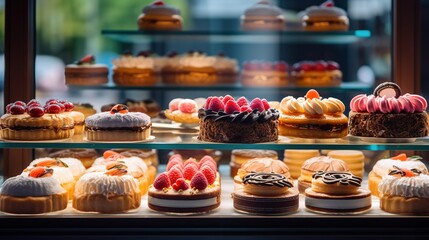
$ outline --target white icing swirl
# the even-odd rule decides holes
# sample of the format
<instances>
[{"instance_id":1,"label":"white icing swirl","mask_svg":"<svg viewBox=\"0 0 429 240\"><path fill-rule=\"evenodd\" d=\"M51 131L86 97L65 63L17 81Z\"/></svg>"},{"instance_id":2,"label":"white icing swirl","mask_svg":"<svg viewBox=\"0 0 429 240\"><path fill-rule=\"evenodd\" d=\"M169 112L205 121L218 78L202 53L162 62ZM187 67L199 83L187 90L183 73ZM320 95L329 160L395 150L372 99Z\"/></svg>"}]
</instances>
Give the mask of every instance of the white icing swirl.
<instances>
[{"instance_id":1,"label":"white icing swirl","mask_svg":"<svg viewBox=\"0 0 429 240\"><path fill-rule=\"evenodd\" d=\"M199 52L195 52L193 53L187 54L181 57L179 61L180 66L185 67L194 67L198 68L207 67L213 67L215 63L216 59L215 57L207 56L203 54L197 53Z\"/></svg>"},{"instance_id":2,"label":"white icing swirl","mask_svg":"<svg viewBox=\"0 0 429 240\"><path fill-rule=\"evenodd\" d=\"M381 194L386 195L408 197L412 197L429 198L429 175L421 174L414 177L405 177L385 176L380 183L378 188Z\"/></svg>"},{"instance_id":3,"label":"white icing swirl","mask_svg":"<svg viewBox=\"0 0 429 240\"><path fill-rule=\"evenodd\" d=\"M75 196L79 196L89 194L101 194L106 196L112 194L119 195L123 195L140 191L138 185L138 181L129 175L117 176L113 176L107 175L101 172L94 172L92 173L88 173L82 176L77 182L75 188Z\"/></svg>"},{"instance_id":4,"label":"white icing swirl","mask_svg":"<svg viewBox=\"0 0 429 240\"><path fill-rule=\"evenodd\" d=\"M345 110L345 105L338 99L330 97L326 99L321 99L317 98L307 99L301 97L297 99L291 96L283 98L280 104L280 109L282 113L287 114L296 114L319 115L328 114L333 115L342 114Z\"/></svg>"},{"instance_id":5,"label":"white icing swirl","mask_svg":"<svg viewBox=\"0 0 429 240\"><path fill-rule=\"evenodd\" d=\"M19 197L23 197L32 196L36 197L52 195L53 194L57 194L65 192L65 191L60 185L59 181L52 177L35 178L27 176L19 175L18 176L12 177L6 180L3 184L1 190L1 194L4 195Z\"/></svg>"},{"instance_id":6,"label":"white icing swirl","mask_svg":"<svg viewBox=\"0 0 429 240\"><path fill-rule=\"evenodd\" d=\"M330 97L327 99L322 99L322 102L326 105L327 109L327 113L329 114L333 114L342 113L345 111L345 106L341 100L334 98Z\"/></svg>"},{"instance_id":7,"label":"white icing swirl","mask_svg":"<svg viewBox=\"0 0 429 240\"><path fill-rule=\"evenodd\" d=\"M420 161L415 161L411 160L409 161L405 161L389 159L382 159L378 161L377 161L372 170L374 173L381 177L386 176L387 176L389 172L393 167L394 166L396 166L400 168L412 169L414 168L421 171L422 173L426 174L428 173L428 169L426 168L425 164Z\"/></svg>"},{"instance_id":8,"label":"white icing swirl","mask_svg":"<svg viewBox=\"0 0 429 240\"><path fill-rule=\"evenodd\" d=\"M115 128L138 127L143 127L150 124L150 117L143 113L139 112L129 112L124 114L120 113L115 113L113 114L109 112L101 112L103 113L98 113L88 117L85 121L85 125L88 127L107 128Z\"/></svg>"},{"instance_id":9,"label":"white icing swirl","mask_svg":"<svg viewBox=\"0 0 429 240\"><path fill-rule=\"evenodd\" d=\"M304 104L305 113L311 115L322 115L326 112L327 108L325 104L319 99L318 98L314 98L312 99L307 99Z\"/></svg>"},{"instance_id":10,"label":"white icing swirl","mask_svg":"<svg viewBox=\"0 0 429 240\"><path fill-rule=\"evenodd\" d=\"M112 61L112 62L115 67L120 68L129 68L150 69L154 69L155 67L155 62L153 58L152 57L148 57L140 56L135 57L131 55L124 55Z\"/></svg>"}]
</instances>

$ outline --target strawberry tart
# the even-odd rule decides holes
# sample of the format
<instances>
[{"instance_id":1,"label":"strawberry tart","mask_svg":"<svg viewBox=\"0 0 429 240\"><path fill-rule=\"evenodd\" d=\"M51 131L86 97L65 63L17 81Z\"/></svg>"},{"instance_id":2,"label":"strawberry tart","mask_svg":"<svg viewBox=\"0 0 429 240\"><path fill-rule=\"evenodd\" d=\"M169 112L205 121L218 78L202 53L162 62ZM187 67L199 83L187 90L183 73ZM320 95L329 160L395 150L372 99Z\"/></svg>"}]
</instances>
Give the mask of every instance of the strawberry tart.
<instances>
[{"instance_id":1,"label":"strawberry tart","mask_svg":"<svg viewBox=\"0 0 429 240\"><path fill-rule=\"evenodd\" d=\"M199 109L198 116L200 119L200 129L198 139L203 141L212 142L239 143L255 143L277 141L278 137L278 121L279 113L277 110L270 107L266 99L256 98L249 102L245 97L241 97L236 100L231 95L227 95L223 97L208 97L204 108Z\"/></svg>"},{"instance_id":2,"label":"strawberry tart","mask_svg":"<svg viewBox=\"0 0 429 240\"><path fill-rule=\"evenodd\" d=\"M71 137L74 133L74 119L68 114L64 114L68 105L68 102L58 102L55 100L49 100L43 107L38 101L34 99L27 103L27 104L21 101L17 101L6 106L7 113L1 117L1 121L2 135L3 139L12 140L29 140L33 141L46 140L65 139ZM67 111L71 111L71 109L67 109Z\"/></svg>"},{"instance_id":3,"label":"strawberry tart","mask_svg":"<svg viewBox=\"0 0 429 240\"><path fill-rule=\"evenodd\" d=\"M149 189L148 196L148 205L150 209L162 212L181 214L198 214L211 211L219 207L221 200L220 196L221 192L220 180L220 176L217 170L216 162L209 156L205 156L198 162L194 159L182 160L181 156L176 154L170 157L167 166L167 170L159 175L155 180L153 184Z\"/></svg>"},{"instance_id":4,"label":"strawberry tart","mask_svg":"<svg viewBox=\"0 0 429 240\"><path fill-rule=\"evenodd\" d=\"M291 73L294 84L298 86L309 87L320 87L337 86L341 84L342 80L342 72L340 71L340 67L338 63L333 61L326 61L320 60L318 61L304 61L296 63L292 66L292 71Z\"/></svg>"},{"instance_id":5,"label":"strawberry tart","mask_svg":"<svg viewBox=\"0 0 429 240\"><path fill-rule=\"evenodd\" d=\"M428 118L426 110L427 106L427 101L422 96L414 94L406 94L402 95L400 87L396 84L391 82L385 82L376 87L373 94L368 96L364 94L357 95L350 101L349 128L349 134L353 136L377 138L409 138L424 137L428 135Z\"/></svg>"},{"instance_id":6,"label":"strawberry tart","mask_svg":"<svg viewBox=\"0 0 429 240\"><path fill-rule=\"evenodd\" d=\"M177 122L187 124L197 124L199 123L198 112L198 107L197 103L193 100L191 99L187 99L177 98L170 101L169 105L169 109L166 109L164 112L167 118L175 122Z\"/></svg>"},{"instance_id":7,"label":"strawberry tart","mask_svg":"<svg viewBox=\"0 0 429 240\"><path fill-rule=\"evenodd\" d=\"M36 167L24 175L20 175L7 179L3 184L0 191L0 211L15 214L38 214L62 210L67 207L67 191L62 188L58 180L52 177L55 170L51 168L41 167Z\"/></svg>"},{"instance_id":8,"label":"strawberry tart","mask_svg":"<svg viewBox=\"0 0 429 240\"><path fill-rule=\"evenodd\" d=\"M244 86L272 87L283 87L288 85L289 73L288 75L289 66L286 62L282 61L278 62L260 61L252 61L248 62L244 62L242 71L241 76L241 81Z\"/></svg>"},{"instance_id":9,"label":"strawberry tart","mask_svg":"<svg viewBox=\"0 0 429 240\"><path fill-rule=\"evenodd\" d=\"M151 131L151 124L150 117L143 113L139 112L128 112L128 107L121 104L117 104L108 112L97 113L85 119L85 135L88 141L140 141L149 139Z\"/></svg>"},{"instance_id":10,"label":"strawberry tart","mask_svg":"<svg viewBox=\"0 0 429 240\"><path fill-rule=\"evenodd\" d=\"M92 55L87 55L82 58L74 63L75 64L70 64L65 67L65 80L66 84L71 85L95 85L104 84L108 82L108 69L107 65L101 64L95 64L95 57Z\"/></svg>"}]
</instances>

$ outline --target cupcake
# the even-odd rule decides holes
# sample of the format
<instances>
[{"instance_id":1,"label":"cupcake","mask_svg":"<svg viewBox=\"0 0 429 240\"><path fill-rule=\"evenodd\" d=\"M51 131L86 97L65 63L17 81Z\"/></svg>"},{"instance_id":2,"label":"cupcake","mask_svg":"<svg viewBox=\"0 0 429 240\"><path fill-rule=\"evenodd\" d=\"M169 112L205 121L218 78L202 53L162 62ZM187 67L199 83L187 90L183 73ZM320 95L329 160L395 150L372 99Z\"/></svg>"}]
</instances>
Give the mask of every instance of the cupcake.
<instances>
[{"instance_id":1,"label":"cupcake","mask_svg":"<svg viewBox=\"0 0 429 240\"><path fill-rule=\"evenodd\" d=\"M245 10L244 14L241 17L241 28L244 30L283 30L285 26L285 20L281 9L275 6L266 0L262 0Z\"/></svg>"},{"instance_id":2,"label":"cupcake","mask_svg":"<svg viewBox=\"0 0 429 240\"><path fill-rule=\"evenodd\" d=\"M183 20L180 14L180 10L177 9L171 6L166 4L162 0L158 0L149 5L143 8L142 12L137 21L139 30L182 30L182 25Z\"/></svg>"}]
</instances>

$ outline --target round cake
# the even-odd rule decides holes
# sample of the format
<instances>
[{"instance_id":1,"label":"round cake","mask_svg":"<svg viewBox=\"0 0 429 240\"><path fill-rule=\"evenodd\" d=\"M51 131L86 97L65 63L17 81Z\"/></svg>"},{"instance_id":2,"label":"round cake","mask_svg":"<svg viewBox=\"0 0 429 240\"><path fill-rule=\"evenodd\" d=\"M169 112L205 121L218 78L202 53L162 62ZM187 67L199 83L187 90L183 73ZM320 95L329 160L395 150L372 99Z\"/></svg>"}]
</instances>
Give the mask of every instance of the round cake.
<instances>
[{"instance_id":1,"label":"round cake","mask_svg":"<svg viewBox=\"0 0 429 240\"><path fill-rule=\"evenodd\" d=\"M291 96L283 98L280 105L279 130L280 135L287 136L305 138L311 138L315 139L320 138L340 138L347 135L347 118L343 113L345 110L345 106L339 99L333 98L321 98L316 90L312 89L306 93L305 98L301 97L297 99Z\"/></svg>"},{"instance_id":2,"label":"round cake","mask_svg":"<svg viewBox=\"0 0 429 240\"><path fill-rule=\"evenodd\" d=\"M0 211L15 214L38 214L62 210L67 207L67 192L60 185L59 181L52 177L53 169L42 167L36 167L24 176L25 175L20 175L7 179L2 185L0 193Z\"/></svg>"},{"instance_id":3,"label":"round cake","mask_svg":"<svg viewBox=\"0 0 429 240\"><path fill-rule=\"evenodd\" d=\"M205 108L199 109L198 116L200 119L200 129L198 139L203 141L212 142L237 143L253 143L277 141L278 137L278 120L279 114L277 110L270 108L267 101L263 99L256 98L249 102L243 97L236 100L228 95L224 97L209 97L206 102Z\"/></svg>"},{"instance_id":4,"label":"round cake","mask_svg":"<svg viewBox=\"0 0 429 240\"><path fill-rule=\"evenodd\" d=\"M74 64L70 64L65 67L65 80L66 84L71 85L97 85L104 84L108 82L108 67L103 64L95 64L95 57L92 55L87 55L75 63Z\"/></svg>"},{"instance_id":5,"label":"round cake","mask_svg":"<svg viewBox=\"0 0 429 240\"><path fill-rule=\"evenodd\" d=\"M353 136L379 138L409 138L424 137L428 135L428 118L426 110L427 106L427 102L422 96L413 94L408 94L401 95L400 87L394 83L388 82L380 84L374 91L374 94L368 96L363 94L354 97L350 102L349 127L349 134Z\"/></svg>"},{"instance_id":6,"label":"round cake","mask_svg":"<svg viewBox=\"0 0 429 240\"><path fill-rule=\"evenodd\" d=\"M272 5L269 1L262 0L245 10L244 14L241 17L241 28L244 30L283 30L285 27L285 20L281 9L276 6Z\"/></svg>"},{"instance_id":7,"label":"round cake","mask_svg":"<svg viewBox=\"0 0 429 240\"><path fill-rule=\"evenodd\" d=\"M138 26L139 30L182 30L182 25L183 20L180 14L180 10L177 9L171 6L166 4L162 0L158 0L149 5L144 7L141 14L138 18Z\"/></svg>"},{"instance_id":8,"label":"round cake","mask_svg":"<svg viewBox=\"0 0 429 240\"><path fill-rule=\"evenodd\" d=\"M370 191L360 188L362 179L347 172L338 172L330 171L332 172L319 171L313 175L311 187L305 190L305 205L307 209L317 212L324 213L359 213L370 209L372 204Z\"/></svg>"},{"instance_id":9,"label":"round cake","mask_svg":"<svg viewBox=\"0 0 429 240\"><path fill-rule=\"evenodd\" d=\"M312 31L344 31L348 30L349 26L349 20L346 12L342 9L334 6L334 2L332 0L328 0L319 6L313 6L309 7L304 11L300 14L303 26L305 30Z\"/></svg>"},{"instance_id":10,"label":"round cake","mask_svg":"<svg viewBox=\"0 0 429 240\"><path fill-rule=\"evenodd\" d=\"M294 84L298 86L307 87L316 87L339 86L342 81L342 73L339 64L333 61L326 61L320 60L318 61L304 61L296 63L292 66L292 70L291 74Z\"/></svg>"},{"instance_id":11,"label":"round cake","mask_svg":"<svg viewBox=\"0 0 429 240\"><path fill-rule=\"evenodd\" d=\"M288 85L288 80L289 76L288 71L289 67L287 63L282 61L278 62L258 61L252 61L248 62L243 62L243 69L240 77L241 81L244 86L265 87L283 87Z\"/></svg>"},{"instance_id":12,"label":"round cake","mask_svg":"<svg viewBox=\"0 0 429 240\"><path fill-rule=\"evenodd\" d=\"M94 141L139 141L146 140L150 137L151 129L151 124L150 117L143 113L137 112L128 112L127 106L119 104L112 108L110 112L104 112L93 115L89 117L85 120L85 135L87 140Z\"/></svg>"},{"instance_id":13,"label":"round cake","mask_svg":"<svg viewBox=\"0 0 429 240\"><path fill-rule=\"evenodd\" d=\"M159 72L155 71L155 61L150 52L144 51L140 51L137 56L133 56L127 52L118 58L113 60L112 62L114 66L113 69L113 80L116 84L120 85L131 86L150 86L154 85L158 83L160 79Z\"/></svg>"}]
</instances>

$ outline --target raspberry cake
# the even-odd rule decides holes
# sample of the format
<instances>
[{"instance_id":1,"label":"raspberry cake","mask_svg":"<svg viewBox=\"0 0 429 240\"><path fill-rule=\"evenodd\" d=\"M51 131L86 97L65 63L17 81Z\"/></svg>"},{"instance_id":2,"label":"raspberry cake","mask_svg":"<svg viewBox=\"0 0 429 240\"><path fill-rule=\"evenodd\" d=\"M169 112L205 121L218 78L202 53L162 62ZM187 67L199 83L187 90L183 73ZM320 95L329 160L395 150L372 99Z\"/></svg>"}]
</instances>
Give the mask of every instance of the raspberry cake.
<instances>
[{"instance_id":1,"label":"raspberry cake","mask_svg":"<svg viewBox=\"0 0 429 240\"><path fill-rule=\"evenodd\" d=\"M406 94L402 95L400 87L396 84L391 82L385 82L376 87L373 94L368 96L363 93L353 98L350 103L349 126L349 134L353 136L381 138L409 138L424 137L428 135L428 118L426 110L427 106L427 101L422 96L414 94Z\"/></svg>"},{"instance_id":2,"label":"raspberry cake","mask_svg":"<svg viewBox=\"0 0 429 240\"><path fill-rule=\"evenodd\" d=\"M73 105L69 108L70 102L54 100L48 100L43 107L38 101L34 99L27 103L27 104L21 101L17 101L6 106L7 113L1 117L1 121L2 135L3 139L12 140L29 140L34 141L64 139L71 137L74 133L74 119L64 112L73 110Z\"/></svg>"},{"instance_id":3,"label":"raspberry cake","mask_svg":"<svg viewBox=\"0 0 429 240\"><path fill-rule=\"evenodd\" d=\"M280 61L281 62L258 61L252 61L243 63L243 69L241 75L241 81L244 86L272 87L283 87L288 85L288 80L289 76L288 74L289 66L286 62Z\"/></svg>"},{"instance_id":4,"label":"raspberry cake","mask_svg":"<svg viewBox=\"0 0 429 240\"><path fill-rule=\"evenodd\" d=\"M186 124L197 124L199 123L198 112L198 107L197 103L193 100L191 99L187 99L177 98L170 101L169 105L169 109L166 109L164 112L167 118L173 121Z\"/></svg>"},{"instance_id":5,"label":"raspberry cake","mask_svg":"<svg viewBox=\"0 0 429 240\"><path fill-rule=\"evenodd\" d=\"M220 197L221 191L219 174L217 170L216 162L209 156L203 157L198 163L194 159L182 160L181 156L176 154L170 157L167 166L167 170L159 175L155 180L153 184L149 189L148 196L148 205L150 209L162 212L181 214L197 214L211 211L219 207L221 199Z\"/></svg>"},{"instance_id":6,"label":"raspberry cake","mask_svg":"<svg viewBox=\"0 0 429 240\"><path fill-rule=\"evenodd\" d=\"M277 141L278 137L278 121L279 113L276 109L270 108L267 100L258 98L248 101L244 96L236 100L229 95L222 97L208 97L204 108L199 109L198 116L200 119L200 129L198 139L203 141L212 142L237 143L255 143Z\"/></svg>"},{"instance_id":7,"label":"raspberry cake","mask_svg":"<svg viewBox=\"0 0 429 240\"><path fill-rule=\"evenodd\" d=\"M318 61L304 61L296 63L292 66L292 70L291 74L295 85L299 86L308 87L318 87L337 86L341 84L342 78L342 74L339 64L333 61L326 61L320 60Z\"/></svg>"}]
</instances>

